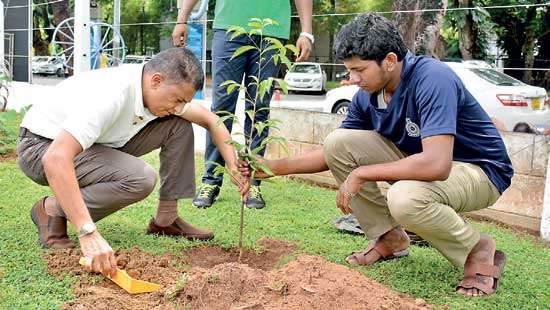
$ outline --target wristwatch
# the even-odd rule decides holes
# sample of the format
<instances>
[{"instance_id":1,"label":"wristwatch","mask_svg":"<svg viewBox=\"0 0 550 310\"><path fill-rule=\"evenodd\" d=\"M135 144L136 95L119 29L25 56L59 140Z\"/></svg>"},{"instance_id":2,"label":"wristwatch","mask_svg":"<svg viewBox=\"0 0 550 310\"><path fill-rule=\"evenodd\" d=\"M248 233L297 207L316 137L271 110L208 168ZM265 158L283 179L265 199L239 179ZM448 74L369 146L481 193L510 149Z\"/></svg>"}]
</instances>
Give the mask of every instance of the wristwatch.
<instances>
[{"instance_id":1,"label":"wristwatch","mask_svg":"<svg viewBox=\"0 0 550 310\"><path fill-rule=\"evenodd\" d=\"M78 232L78 237L80 238L84 236L88 235L92 233L97 229L95 224L93 222L89 222L84 224L83 224Z\"/></svg>"},{"instance_id":2,"label":"wristwatch","mask_svg":"<svg viewBox=\"0 0 550 310\"><path fill-rule=\"evenodd\" d=\"M314 40L314 35L310 33L306 32L302 32L301 31L300 36L303 36L307 38L311 41L311 44L314 44L315 38Z\"/></svg>"}]
</instances>

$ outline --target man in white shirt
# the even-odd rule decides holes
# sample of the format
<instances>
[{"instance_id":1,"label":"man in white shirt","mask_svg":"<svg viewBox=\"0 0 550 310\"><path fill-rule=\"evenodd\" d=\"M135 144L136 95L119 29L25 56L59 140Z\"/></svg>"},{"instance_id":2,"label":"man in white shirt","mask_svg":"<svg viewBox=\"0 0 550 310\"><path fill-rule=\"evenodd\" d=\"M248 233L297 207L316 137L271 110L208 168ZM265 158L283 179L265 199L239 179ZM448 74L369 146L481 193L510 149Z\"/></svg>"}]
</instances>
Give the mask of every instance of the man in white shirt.
<instances>
[{"instance_id":1,"label":"man in white shirt","mask_svg":"<svg viewBox=\"0 0 550 310\"><path fill-rule=\"evenodd\" d=\"M217 124L218 117L210 111L191 101L196 91L203 88L203 73L199 62L189 50L184 48L171 48L160 53L144 65L130 65L87 72L70 78L57 85L51 95L34 104L22 121L18 146L19 164L23 172L36 183L50 186L55 196L41 198L32 208L31 217L38 230L40 242L45 248L60 248L75 247L67 235L66 224L68 219L77 231L83 255L91 259L93 271L114 275L116 262L112 249L99 233L94 223L124 207L148 197L156 184L156 171L138 157L160 148L160 189L157 215L149 222L148 233L181 236L191 240L209 240L213 238L212 232L192 227L177 215L177 199L194 197L195 188L194 151L192 123L196 123L207 129L214 138L231 171L237 171L235 150L224 142L231 138L225 126ZM247 194L249 184L235 172L231 177L243 196Z\"/></svg>"}]
</instances>

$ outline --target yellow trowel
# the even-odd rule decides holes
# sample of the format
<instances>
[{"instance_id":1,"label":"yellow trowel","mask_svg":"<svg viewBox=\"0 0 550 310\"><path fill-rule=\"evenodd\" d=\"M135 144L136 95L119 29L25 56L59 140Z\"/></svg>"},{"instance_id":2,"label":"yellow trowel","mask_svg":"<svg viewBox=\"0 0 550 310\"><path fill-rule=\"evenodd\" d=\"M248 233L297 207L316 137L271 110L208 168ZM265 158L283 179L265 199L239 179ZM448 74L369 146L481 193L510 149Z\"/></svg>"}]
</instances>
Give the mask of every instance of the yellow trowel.
<instances>
[{"instance_id":1,"label":"yellow trowel","mask_svg":"<svg viewBox=\"0 0 550 310\"><path fill-rule=\"evenodd\" d=\"M117 271L114 277L106 276L111 280L126 291L131 294L135 294L152 292L158 290L161 286L161 285L141 280L134 279L128 275L126 271L117 268ZM81 257L79 261L80 265L85 266L91 266L91 260L85 257Z\"/></svg>"}]
</instances>

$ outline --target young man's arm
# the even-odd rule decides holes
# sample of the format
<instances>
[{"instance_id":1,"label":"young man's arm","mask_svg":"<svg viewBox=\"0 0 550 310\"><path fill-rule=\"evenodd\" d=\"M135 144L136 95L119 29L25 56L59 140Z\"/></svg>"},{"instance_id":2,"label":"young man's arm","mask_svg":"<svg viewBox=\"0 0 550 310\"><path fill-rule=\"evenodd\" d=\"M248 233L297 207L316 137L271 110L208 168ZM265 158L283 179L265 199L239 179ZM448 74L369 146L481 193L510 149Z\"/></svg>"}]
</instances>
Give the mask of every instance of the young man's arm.
<instances>
[{"instance_id":1,"label":"young man's arm","mask_svg":"<svg viewBox=\"0 0 550 310\"><path fill-rule=\"evenodd\" d=\"M407 180L430 181L439 181L446 180L450 173L452 165L454 139L454 135L437 135L422 139L422 152L404 158L396 161L378 164L368 165L359 167L352 171L346 180L341 186L337 196L337 205L345 214L352 213L348 206L351 199L354 195L358 193L363 183L370 181L390 181Z\"/></svg>"},{"instance_id":2,"label":"young man's arm","mask_svg":"<svg viewBox=\"0 0 550 310\"><path fill-rule=\"evenodd\" d=\"M300 19L301 32L306 33L313 35L312 26L312 6L313 8L312 0L294 0L295 5ZM300 35L296 43L296 46L300 52L300 53L296 60L297 62L306 61L309 57L312 50L312 43L308 37Z\"/></svg>"},{"instance_id":3,"label":"young man's arm","mask_svg":"<svg viewBox=\"0 0 550 310\"><path fill-rule=\"evenodd\" d=\"M83 149L81 145L69 132L62 130L60 133L53 141L42 158L42 161L49 185L55 196L57 201L62 208L68 219L74 226L78 232L84 224L93 222L82 198L76 176L74 165L74 159ZM109 245L96 229L93 233L79 237L82 253L85 257L92 258L92 263L91 267L94 272L100 272L104 274L113 276L116 272L116 262L112 248Z\"/></svg>"},{"instance_id":4,"label":"young man's arm","mask_svg":"<svg viewBox=\"0 0 550 310\"><path fill-rule=\"evenodd\" d=\"M187 21L192 10L198 0L182 0L181 8L180 8L176 22L172 33L173 45L176 46L184 46L187 40L188 34Z\"/></svg>"},{"instance_id":5,"label":"young man's arm","mask_svg":"<svg viewBox=\"0 0 550 310\"><path fill-rule=\"evenodd\" d=\"M231 139L231 135L223 123L218 123L219 117L207 109L196 103L190 102L184 113L179 116L193 123L195 123L208 130L210 135L213 139L214 143L224 159L228 168L231 173L232 180L239 188L241 195L245 195L248 191L249 184L241 178L237 166L238 161L235 150L233 147L225 143L227 141Z\"/></svg>"}]
</instances>

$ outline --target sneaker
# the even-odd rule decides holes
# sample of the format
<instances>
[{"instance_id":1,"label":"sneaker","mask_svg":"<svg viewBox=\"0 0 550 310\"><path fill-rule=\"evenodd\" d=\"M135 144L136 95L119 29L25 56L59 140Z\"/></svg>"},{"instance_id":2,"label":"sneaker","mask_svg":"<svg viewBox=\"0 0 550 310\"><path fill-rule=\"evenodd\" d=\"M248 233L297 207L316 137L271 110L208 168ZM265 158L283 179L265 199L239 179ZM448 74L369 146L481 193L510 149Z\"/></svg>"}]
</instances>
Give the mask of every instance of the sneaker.
<instances>
[{"instance_id":1,"label":"sneaker","mask_svg":"<svg viewBox=\"0 0 550 310\"><path fill-rule=\"evenodd\" d=\"M250 208L261 209L265 207L265 202L261 194L260 187L258 186L253 185L252 187L251 185L246 202L246 207Z\"/></svg>"},{"instance_id":2,"label":"sneaker","mask_svg":"<svg viewBox=\"0 0 550 310\"><path fill-rule=\"evenodd\" d=\"M195 207L202 208L208 208L212 206L220 192L220 186L203 183L198 193L193 200L192 203Z\"/></svg>"}]
</instances>

